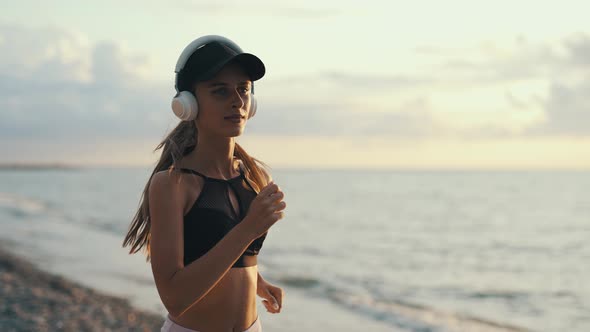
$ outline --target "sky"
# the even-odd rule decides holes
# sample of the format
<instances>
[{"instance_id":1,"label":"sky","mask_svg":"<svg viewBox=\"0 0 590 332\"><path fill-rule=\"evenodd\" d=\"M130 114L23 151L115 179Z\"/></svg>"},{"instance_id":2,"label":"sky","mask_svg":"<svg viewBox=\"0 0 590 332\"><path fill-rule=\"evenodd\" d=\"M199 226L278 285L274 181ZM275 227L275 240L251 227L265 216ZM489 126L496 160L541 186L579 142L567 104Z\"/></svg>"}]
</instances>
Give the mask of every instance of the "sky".
<instances>
[{"instance_id":1,"label":"sky","mask_svg":"<svg viewBox=\"0 0 590 332\"><path fill-rule=\"evenodd\" d=\"M248 153L275 168L454 169L590 169L590 22L588 1L341 1L173 1L59 1L0 1L0 163L39 162L118 166L153 165L159 156L152 150L178 122L169 106L174 93L174 66L184 47L199 36L213 34L226 36L262 59L268 69L265 77L256 83L257 113L247 124L243 135L235 139Z\"/></svg>"}]
</instances>

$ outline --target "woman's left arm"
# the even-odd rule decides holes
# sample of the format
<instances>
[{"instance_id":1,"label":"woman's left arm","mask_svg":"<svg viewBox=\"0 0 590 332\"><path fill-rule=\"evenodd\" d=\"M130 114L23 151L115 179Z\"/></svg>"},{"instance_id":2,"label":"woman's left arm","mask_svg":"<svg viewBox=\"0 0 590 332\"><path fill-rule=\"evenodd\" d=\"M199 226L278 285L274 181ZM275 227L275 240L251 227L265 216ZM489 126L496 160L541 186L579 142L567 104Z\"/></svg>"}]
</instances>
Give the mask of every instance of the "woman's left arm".
<instances>
[{"instance_id":1,"label":"woman's left arm","mask_svg":"<svg viewBox=\"0 0 590 332\"><path fill-rule=\"evenodd\" d=\"M257 281L257 295L264 299L262 302L266 308L268 312L273 313L280 313L283 305L284 295L284 291L279 287L273 285L264 280L258 272ZM267 183L272 182L272 177L270 173L266 171L263 167L260 167L261 170L266 179Z\"/></svg>"},{"instance_id":2,"label":"woman's left arm","mask_svg":"<svg viewBox=\"0 0 590 332\"><path fill-rule=\"evenodd\" d=\"M257 283L257 295L264 299L262 302L266 308L268 312L273 313L280 313L281 311L284 298L284 291L279 287L273 285L264 280L258 272Z\"/></svg>"}]
</instances>

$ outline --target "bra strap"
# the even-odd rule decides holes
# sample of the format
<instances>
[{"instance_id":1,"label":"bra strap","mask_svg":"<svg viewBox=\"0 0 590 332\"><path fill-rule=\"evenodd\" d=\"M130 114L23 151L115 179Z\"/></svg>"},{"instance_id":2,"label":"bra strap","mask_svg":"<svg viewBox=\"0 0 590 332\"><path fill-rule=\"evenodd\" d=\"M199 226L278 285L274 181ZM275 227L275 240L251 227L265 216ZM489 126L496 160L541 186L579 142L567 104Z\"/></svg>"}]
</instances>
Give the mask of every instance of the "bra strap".
<instances>
[{"instance_id":1,"label":"bra strap","mask_svg":"<svg viewBox=\"0 0 590 332\"><path fill-rule=\"evenodd\" d=\"M182 168L178 168L181 172L186 173L197 175L203 177L204 179L221 180L219 179L210 178L203 174L199 172L192 169ZM238 168L240 175L240 176L244 177L244 172L242 168L240 167Z\"/></svg>"},{"instance_id":2,"label":"bra strap","mask_svg":"<svg viewBox=\"0 0 590 332\"><path fill-rule=\"evenodd\" d=\"M194 174L202 177L206 179L208 179L208 177L197 171L191 169L183 168L181 168L177 169L184 173Z\"/></svg>"}]
</instances>

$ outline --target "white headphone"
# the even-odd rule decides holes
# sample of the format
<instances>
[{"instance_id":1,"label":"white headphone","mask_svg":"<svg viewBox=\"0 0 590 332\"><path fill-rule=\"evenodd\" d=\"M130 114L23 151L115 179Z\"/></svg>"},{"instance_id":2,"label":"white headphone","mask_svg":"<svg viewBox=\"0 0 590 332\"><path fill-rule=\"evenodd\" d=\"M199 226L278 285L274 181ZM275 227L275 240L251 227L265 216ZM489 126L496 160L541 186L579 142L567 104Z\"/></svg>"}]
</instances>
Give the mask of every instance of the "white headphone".
<instances>
[{"instance_id":1,"label":"white headphone","mask_svg":"<svg viewBox=\"0 0 590 332\"><path fill-rule=\"evenodd\" d=\"M190 43L182 52L177 62L175 69L175 88L177 92L171 103L172 109L175 115L183 121L187 121L194 120L197 116L199 108L196 97L189 91L179 91L178 84L178 75L183 69L191 55L200 48L212 42L218 42L230 48L238 53L243 53L242 49L235 43L227 38L216 35L208 35L199 38ZM248 119L252 118L255 115L257 107L257 102L253 94L254 90L253 82L252 87L251 104Z\"/></svg>"}]
</instances>

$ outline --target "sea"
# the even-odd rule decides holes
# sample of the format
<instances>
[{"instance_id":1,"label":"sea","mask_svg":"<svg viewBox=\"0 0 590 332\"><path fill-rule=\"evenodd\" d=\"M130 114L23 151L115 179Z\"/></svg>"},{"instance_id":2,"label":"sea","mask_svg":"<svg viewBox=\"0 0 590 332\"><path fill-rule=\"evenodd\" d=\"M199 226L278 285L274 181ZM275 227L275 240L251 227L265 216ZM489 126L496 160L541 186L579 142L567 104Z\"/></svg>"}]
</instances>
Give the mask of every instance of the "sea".
<instances>
[{"instance_id":1,"label":"sea","mask_svg":"<svg viewBox=\"0 0 590 332\"><path fill-rule=\"evenodd\" d=\"M272 169L273 178L284 193L287 206L284 217L271 228L259 256L259 272L269 281L285 290L285 301L281 314L268 314L260 303L258 308L265 331L574 331L590 331L590 171L508 171ZM159 299L149 265L142 254L131 255L121 245L151 171L149 167L28 169L11 168L0 170L0 241L10 250L24 256L42 268L107 293L127 298L137 307L165 315L165 309Z\"/></svg>"}]
</instances>

